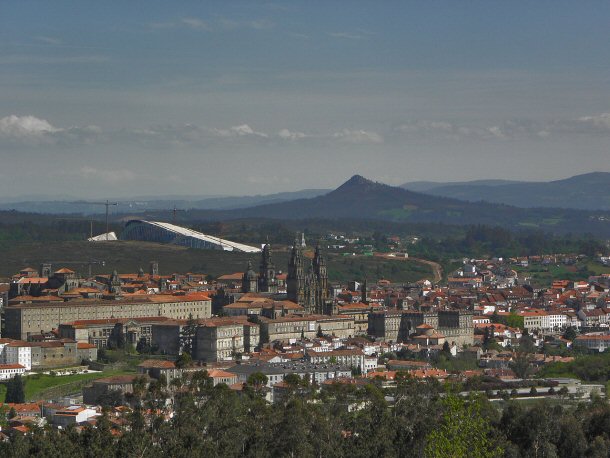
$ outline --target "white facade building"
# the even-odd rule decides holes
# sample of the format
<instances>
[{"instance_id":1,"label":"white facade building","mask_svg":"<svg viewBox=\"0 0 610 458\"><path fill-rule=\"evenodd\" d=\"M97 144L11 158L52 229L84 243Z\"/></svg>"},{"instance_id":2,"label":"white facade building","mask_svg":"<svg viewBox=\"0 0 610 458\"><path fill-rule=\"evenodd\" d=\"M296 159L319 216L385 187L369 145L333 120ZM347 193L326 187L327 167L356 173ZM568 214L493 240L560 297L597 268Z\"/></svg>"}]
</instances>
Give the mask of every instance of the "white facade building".
<instances>
[{"instance_id":1,"label":"white facade building","mask_svg":"<svg viewBox=\"0 0 610 458\"><path fill-rule=\"evenodd\" d=\"M16 375L23 375L25 372L25 367L19 364L0 364L0 380L5 380L13 378Z\"/></svg>"},{"instance_id":2,"label":"white facade building","mask_svg":"<svg viewBox=\"0 0 610 458\"><path fill-rule=\"evenodd\" d=\"M4 363L9 364L19 364L25 367L26 372L27 371L31 370L32 364L32 357L31 346L27 342L17 341L13 341L5 346L3 354L4 356Z\"/></svg>"}]
</instances>

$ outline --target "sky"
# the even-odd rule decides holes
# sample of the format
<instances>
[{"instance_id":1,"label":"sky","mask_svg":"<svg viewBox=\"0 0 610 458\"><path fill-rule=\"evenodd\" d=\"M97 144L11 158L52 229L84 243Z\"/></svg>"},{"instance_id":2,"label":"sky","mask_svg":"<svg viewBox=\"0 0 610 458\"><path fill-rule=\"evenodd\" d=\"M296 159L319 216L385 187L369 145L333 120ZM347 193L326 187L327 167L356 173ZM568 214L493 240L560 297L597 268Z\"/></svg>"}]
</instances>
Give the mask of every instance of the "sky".
<instances>
[{"instance_id":1,"label":"sky","mask_svg":"<svg viewBox=\"0 0 610 458\"><path fill-rule=\"evenodd\" d=\"M494 178L546 181L593 171L610 171L610 2L594 1L325 1L281 2L249 1L53 1L1 0L0 5L0 198L42 195L93 198L176 195L251 195L312 188L333 188L355 174L393 185L411 181L457 181Z\"/></svg>"}]
</instances>

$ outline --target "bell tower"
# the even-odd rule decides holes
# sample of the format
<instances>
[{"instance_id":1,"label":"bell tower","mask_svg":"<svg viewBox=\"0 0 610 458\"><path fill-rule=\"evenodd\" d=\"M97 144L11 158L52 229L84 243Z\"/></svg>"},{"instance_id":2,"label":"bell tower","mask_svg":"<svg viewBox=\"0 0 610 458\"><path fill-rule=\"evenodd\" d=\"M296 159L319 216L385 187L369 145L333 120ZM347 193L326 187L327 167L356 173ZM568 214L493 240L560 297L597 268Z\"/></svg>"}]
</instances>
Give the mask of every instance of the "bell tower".
<instances>
[{"instance_id":1,"label":"bell tower","mask_svg":"<svg viewBox=\"0 0 610 458\"><path fill-rule=\"evenodd\" d=\"M258 291L260 292L277 293L277 282L274 263L272 262L269 242L263 248L259 272L259 284Z\"/></svg>"}]
</instances>

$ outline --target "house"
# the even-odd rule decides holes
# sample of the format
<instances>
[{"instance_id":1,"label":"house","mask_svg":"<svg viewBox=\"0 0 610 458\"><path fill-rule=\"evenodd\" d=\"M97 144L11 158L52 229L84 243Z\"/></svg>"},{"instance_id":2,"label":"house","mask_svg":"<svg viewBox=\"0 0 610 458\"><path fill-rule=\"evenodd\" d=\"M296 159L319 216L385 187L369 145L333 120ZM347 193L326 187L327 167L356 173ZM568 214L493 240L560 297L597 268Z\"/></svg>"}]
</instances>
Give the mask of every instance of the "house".
<instances>
[{"instance_id":1,"label":"house","mask_svg":"<svg viewBox=\"0 0 610 458\"><path fill-rule=\"evenodd\" d=\"M93 405L98 404L100 397L101 397L112 392L119 392L122 394L133 393L134 389L134 381L139 378L143 377L148 383L148 377L141 375L119 375L93 380L90 386L83 387L83 400L85 404Z\"/></svg>"},{"instance_id":2,"label":"house","mask_svg":"<svg viewBox=\"0 0 610 458\"><path fill-rule=\"evenodd\" d=\"M51 417L51 423L55 426L62 428L64 428L72 424L80 424L89 421L97 416L102 415L97 410L83 406L76 405L74 406L70 406L64 409L55 412Z\"/></svg>"},{"instance_id":3,"label":"house","mask_svg":"<svg viewBox=\"0 0 610 458\"><path fill-rule=\"evenodd\" d=\"M16 375L23 375L25 372L25 367L20 364L0 364L0 380L7 380L12 378Z\"/></svg>"},{"instance_id":4,"label":"house","mask_svg":"<svg viewBox=\"0 0 610 458\"><path fill-rule=\"evenodd\" d=\"M610 334L586 334L584 335L578 336L574 339L573 343L574 347L578 347L587 349L591 351L603 352L610 348Z\"/></svg>"}]
</instances>

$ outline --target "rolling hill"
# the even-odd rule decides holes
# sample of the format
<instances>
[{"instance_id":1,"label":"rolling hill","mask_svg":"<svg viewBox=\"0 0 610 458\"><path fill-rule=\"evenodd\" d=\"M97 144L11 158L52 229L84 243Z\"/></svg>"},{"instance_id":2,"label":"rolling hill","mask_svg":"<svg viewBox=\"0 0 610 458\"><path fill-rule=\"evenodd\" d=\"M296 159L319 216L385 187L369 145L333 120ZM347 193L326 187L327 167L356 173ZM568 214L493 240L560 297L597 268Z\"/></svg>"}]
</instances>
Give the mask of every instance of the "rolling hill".
<instances>
[{"instance_id":1,"label":"rolling hill","mask_svg":"<svg viewBox=\"0 0 610 458\"><path fill-rule=\"evenodd\" d=\"M610 236L610 212L598 212L553 208L519 208L503 204L483 202L468 202L450 198L414 192L405 189L371 181L359 175L355 175L336 189L323 195L307 199L300 199L233 210L219 211L189 211L189 220L221 220L245 218L303 219L310 218L333 219L352 219L420 223L436 223L456 225L476 224L499 225L514 229L525 228L541 229L557 233L588 233L604 237ZM149 212L148 217L152 218L161 216L160 212Z\"/></svg>"},{"instance_id":2,"label":"rolling hill","mask_svg":"<svg viewBox=\"0 0 610 458\"><path fill-rule=\"evenodd\" d=\"M565 179L547 182L514 182L499 180L483 180L468 182L444 183L422 182L405 183L401 187L407 190L425 192L432 195L453 198L473 202L483 201L511 205L524 208L543 207L571 208L583 210L610 210L610 173L604 172L595 172L575 176Z\"/></svg>"}]
</instances>

